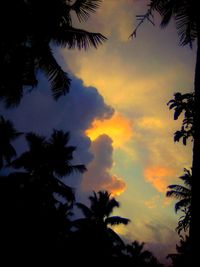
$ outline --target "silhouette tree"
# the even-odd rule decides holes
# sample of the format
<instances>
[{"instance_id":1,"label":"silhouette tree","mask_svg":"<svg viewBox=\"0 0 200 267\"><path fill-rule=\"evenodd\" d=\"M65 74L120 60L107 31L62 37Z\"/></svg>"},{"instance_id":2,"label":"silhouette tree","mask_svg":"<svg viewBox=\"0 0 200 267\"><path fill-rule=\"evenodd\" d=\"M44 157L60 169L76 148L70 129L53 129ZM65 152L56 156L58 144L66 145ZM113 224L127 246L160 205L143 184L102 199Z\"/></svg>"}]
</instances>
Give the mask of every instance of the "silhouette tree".
<instances>
[{"instance_id":1,"label":"silhouette tree","mask_svg":"<svg viewBox=\"0 0 200 267\"><path fill-rule=\"evenodd\" d=\"M121 216L110 216L112 213L114 208L119 207L119 203L115 198L111 198L111 194L110 194L106 191L99 191L98 194L94 191L93 196L88 197L91 203L90 209L85 205L81 203L76 203L76 206L80 209L81 209L86 218L86 221L85 219L77 220L76 222L78 223L88 221L88 218L92 225L93 224L100 227L108 229L110 233L114 231L107 227L109 226L108 225L114 226L112 225L117 225L122 224L127 225L130 221L129 219L120 217Z\"/></svg>"},{"instance_id":2,"label":"silhouette tree","mask_svg":"<svg viewBox=\"0 0 200 267\"><path fill-rule=\"evenodd\" d=\"M131 262L132 260L133 265L138 266L144 266L144 264L148 262L152 255L152 253L146 250L143 250L145 244L143 241L141 244L137 241L135 241L125 247L128 253L131 257Z\"/></svg>"},{"instance_id":3,"label":"silhouette tree","mask_svg":"<svg viewBox=\"0 0 200 267\"><path fill-rule=\"evenodd\" d=\"M0 169L4 166L4 162L7 164L9 164L11 160L15 155L16 157L16 152L14 148L11 144L12 140L13 141L21 135L23 133L18 132L14 127L11 121L7 120L2 116L0 116Z\"/></svg>"},{"instance_id":4,"label":"silhouette tree","mask_svg":"<svg viewBox=\"0 0 200 267\"><path fill-rule=\"evenodd\" d=\"M189 236L186 235L184 239L183 236L180 240L180 245L176 245L176 247L177 253L171 254L170 254L166 257L172 259L173 267L186 267L191 266L191 264L193 261L193 259L191 259L190 250L191 252L191 241L189 237Z\"/></svg>"},{"instance_id":5,"label":"silhouette tree","mask_svg":"<svg viewBox=\"0 0 200 267\"><path fill-rule=\"evenodd\" d=\"M169 189L166 194L167 197L172 197L179 200L175 205L175 210L176 212L180 211L184 213L184 215L180 217L177 228L176 229L178 233L179 234L180 234L182 230L187 231L187 229L190 229L191 217L191 202L192 194L191 190L192 184L192 174L190 170L186 169L184 169L185 174L179 177L183 182L184 182L185 186L181 185L173 184L175 185L169 185L168 188Z\"/></svg>"},{"instance_id":6,"label":"silhouette tree","mask_svg":"<svg viewBox=\"0 0 200 267\"><path fill-rule=\"evenodd\" d=\"M18 105L23 95L25 87L35 87L38 83L37 78L37 74L39 70L45 73L50 82L54 98L57 99L69 91L70 79L67 74L59 65L53 53L53 46L57 46L66 47L70 49L77 47L79 49L86 49L91 46L96 48L100 44L107 39L99 33L93 33L73 27L72 18L72 13L76 14L79 22L83 22L89 18L90 13L94 13L102 0L65 0L45 0L41 1L37 0L12 0L10 1L3 1L1 5L1 14L0 18L1 30L0 53L0 65L2 72L0 84L0 97L5 103L7 107Z\"/></svg>"},{"instance_id":7,"label":"silhouette tree","mask_svg":"<svg viewBox=\"0 0 200 267\"><path fill-rule=\"evenodd\" d=\"M129 257L129 262L130 266L145 267L146 266L152 267L150 266L159 267L164 265L160 264L151 252L147 250L144 250L144 246L145 244L144 242L140 243L137 240L126 246L126 250Z\"/></svg>"},{"instance_id":8,"label":"silhouette tree","mask_svg":"<svg viewBox=\"0 0 200 267\"><path fill-rule=\"evenodd\" d=\"M189 93L183 94L179 93L175 93L174 95L174 99L171 100L166 104L169 105L169 109L174 109L174 120L177 120L182 113L184 113L184 118L182 124L181 130L175 132L174 137L174 142L179 142L181 138L184 145L186 145L188 139L191 139L193 142L194 134L194 93Z\"/></svg>"},{"instance_id":9,"label":"silhouette tree","mask_svg":"<svg viewBox=\"0 0 200 267\"><path fill-rule=\"evenodd\" d=\"M78 219L74 221L74 226L78 229L76 233L76 244L79 243L79 251L86 263L90 265L94 264L94 260L99 263L107 262L111 263L119 248L119 246L124 248L125 246L123 242L119 236L109 226L122 224L127 225L130 220L119 216L110 216L114 208L119 207L119 202L112 198L110 194L106 191L100 191L97 193L94 192L92 196L89 197L90 203L91 203L90 208L85 205L81 203L76 203L77 207L82 211L85 216L85 218Z\"/></svg>"},{"instance_id":10,"label":"silhouette tree","mask_svg":"<svg viewBox=\"0 0 200 267\"><path fill-rule=\"evenodd\" d=\"M21 172L12 173L6 177L1 177L1 198L2 202L0 207L4 218L4 243L12 244L8 250L11 253L16 253L20 259L18 262L24 262L24 257L30 258L34 257L34 263L40 262L44 263L54 263L62 260L64 256L65 247L71 226L69 218L75 199L73 189L64 183L59 179L73 172L84 172L86 169L84 165L74 165L71 163L75 149L73 146L68 146L69 138L69 134L62 131L54 130L51 136L51 138L47 139L32 133L27 134L26 138L30 149L16 159L12 161L10 165ZM14 226L10 227L11 222Z\"/></svg>"},{"instance_id":11,"label":"silhouette tree","mask_svg":"<svg viewBox=\"0 0 200 267\"><path fill-rule=\"evenodd\" d=\"M65 193L68 193L68 200L74 201L74 196L72 190L59 179L74 172L79 172L83 173L86 169L84 165L81 164L77 165L70 164L73 158L73 152L77 149L73 146L68 146L69 138L69 132L66 133L61 130L54 130L49 140L46 140L43 136L39 136L33 133L28 133L26 136L27 143L28 141L29 150L25 152L15 160L11 162L11 166L17 169L23 168L32 176L34 181L50 189L51 195L54 190L58 189L58 193L62 194L60 189L64 188Z\"/></svg>"}]
</instances>

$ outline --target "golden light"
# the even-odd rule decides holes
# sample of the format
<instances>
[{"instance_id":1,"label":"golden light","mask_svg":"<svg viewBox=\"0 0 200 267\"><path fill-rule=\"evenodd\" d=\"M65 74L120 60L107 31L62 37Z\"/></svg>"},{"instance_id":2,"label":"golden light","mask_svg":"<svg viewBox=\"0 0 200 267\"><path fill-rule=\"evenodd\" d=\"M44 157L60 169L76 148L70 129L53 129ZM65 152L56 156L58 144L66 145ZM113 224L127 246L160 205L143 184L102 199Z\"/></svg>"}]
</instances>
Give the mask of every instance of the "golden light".
<instances>
[{"instance_id":1,"label":"golden light","mask_svg":"<svg viewBox=\"0 0 200 267\"><path fill-rule=\"evenodd\" d=\"M133 134L132 127L132 123L130 120L123 116L118 113L111 117L111 119L105 120L95 120L92 125L93 126L85 131L86 135L93 141L98 137L103 134L105 134L109 136L113 141L113 147L119 147L121 146L131 139Z\"/></svg>"},{"instance_id":2,"label":"golden light","mask_svg":"<svg viewBox=\"0 0 200 267\"><path fill-rule=\"evenodd\" d=\"M144 173L145 179L146 181L151 183L157 190L158 191L162 193L167 191L167 186L168 186L174 178L174 170L169 168L156 166L152 166L154 167L149 167L145 169Z\"/></svg>"}]
</instances>

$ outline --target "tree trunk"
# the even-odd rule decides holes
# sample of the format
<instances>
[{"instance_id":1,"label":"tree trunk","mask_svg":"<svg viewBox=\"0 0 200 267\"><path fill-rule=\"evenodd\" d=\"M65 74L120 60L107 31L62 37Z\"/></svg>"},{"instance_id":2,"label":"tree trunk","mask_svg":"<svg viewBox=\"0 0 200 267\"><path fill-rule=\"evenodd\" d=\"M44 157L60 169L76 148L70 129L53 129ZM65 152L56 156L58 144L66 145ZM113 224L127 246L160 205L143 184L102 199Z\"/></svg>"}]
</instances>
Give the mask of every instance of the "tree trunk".
<instances>
[{"instance_id":1,"label":"tree trunk","mask_svg":"<svg viewBox=\"0 0 200 267\"><path fill-rule=\"evenodd\" d=\"M194 92L195 90L195 101L194 128L194 136L193 153L192 174L193 174L192 179L192 217L190 233L191 237L192 245L192 265L190 266L195 266L195 265L199 260L198 250L200 239L200 218L199 207L198 209L200 199L199 195L200 195L199 189L200 175L200 24L198 28L197 45L196 67L195 69Z\"/></svg>"}]
</instances>

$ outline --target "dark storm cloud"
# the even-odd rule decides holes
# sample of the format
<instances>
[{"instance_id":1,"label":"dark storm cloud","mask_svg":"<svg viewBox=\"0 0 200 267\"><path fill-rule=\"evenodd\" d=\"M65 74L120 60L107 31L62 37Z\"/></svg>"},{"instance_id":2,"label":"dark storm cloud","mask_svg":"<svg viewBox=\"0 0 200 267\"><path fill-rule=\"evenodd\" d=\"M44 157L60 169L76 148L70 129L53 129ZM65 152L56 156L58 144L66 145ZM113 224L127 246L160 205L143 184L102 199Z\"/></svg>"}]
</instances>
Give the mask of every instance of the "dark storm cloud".
<instances>
[{"instance_id":1,"label":"dark storm cloud","mask_svg":"<svg viewBox=\"0 0 200 267\"><path fill-rule=\"evenodd\" d=\"M30 92L25 95L19 107L8 110L4 110L2 103L0 109L0 114L11 120L14 124L17 130L24 132L28 132L32 131L39 134L47 136L51 134L53 128L56 129L61 129L65 131L70 131L71 136L70 140L70 144L76 146L77 150L74 155L74 159L75 163L82 163L86 165L90 163L93 157L92 153L89 151L91 143L89 138L85 134L85 130L90 127L94 119L104 119L109 118L113 115L114 111L110 106L106 105L103 98L94 87L87 87L83 85L83 82L75 77L72 78L70 93L65 96L61 97L58 101L54 101L51 95L48 85L48 81L41 75L40 80L39 87ZM25 144L22 138L15 144L18 151L20 154L25 148Z\"/></svg>"}]
</instances>

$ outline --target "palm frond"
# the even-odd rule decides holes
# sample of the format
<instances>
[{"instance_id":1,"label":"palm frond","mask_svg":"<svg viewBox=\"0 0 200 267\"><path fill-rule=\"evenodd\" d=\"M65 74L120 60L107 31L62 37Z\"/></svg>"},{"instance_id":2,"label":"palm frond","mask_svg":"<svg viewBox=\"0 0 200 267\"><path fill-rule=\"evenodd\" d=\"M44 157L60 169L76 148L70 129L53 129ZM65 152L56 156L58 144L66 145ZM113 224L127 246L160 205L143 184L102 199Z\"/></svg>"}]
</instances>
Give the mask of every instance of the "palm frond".
<instances>
[{"instance_id":1,"label":"palm frond","mask_svg":"<svg viewBox=\"0 0 200 267\"><path fill-rule=\"evenodd\" d=\"M185 198L183 199L182 199L175 204L175 212L177 212L183 208L190 208L191 204L191 198Z\"/></svg>"},{"instance_id":2,"label":"palm frond","mask_svg":"<svg viewBox=\"0 0 200 267\"><path fill-rule=\"evenodd\" d=\"M120 217L121 216L111 216L113 217L109 217L105 219L105 223L108 224L113 225L111 226L116 225L122 224L127 225L130 221L129 219Z\"/></svg>"},{"instance_id":3,"label":"palm frond","mask_svg":"<svg viewBox=\"0 0 200 267\"><path fill-rule=\"evenodd\" d=\"M189 169L184 168L184 172L185 172L182 176L178 177L185 182L183 183L190 188L192 187L192 170L187 170Z\"/></svg>"},{"instance_id":4,"label":"palm frond","mask_svg":"<svg viewBox=\"0 0 200 267\"><path fill-rule=\"evenodd\" d=\"M99 6L101 2L101 0L76 0L73 5L69 5L71 10L74 10L80 22L85 21L89 18L90 14L90 13L94 13Z\"/></svg>"},{"instance_id":5,"label":"palm frond","mask_svg":"<svg viewBox=\"0 0 200 267\"><path fill-rule=\"evenodd\" d=\"M69 172L68 171L69 174L74 172L83 173L87 170L85 166L86 165L80 164L76 164L78 165L74 165L68 166Z\"/></svg>"},{"instance_id":6,"label":"palm frond","mask_svg":"<svg viewBox=\"0 0 200 267\"><path fill-rule=\"evenodd\" d=\"M176 25L179 37L180 37L180 45L184 45L182 46L189 44L191 48L192 46L192 44L195 39L196 39L197 35L197 33L196 22L194 21L193 12L190 12L192 7L191 8L192 4L191 5L187 4L187 1L185 1L185 3L178 8L176 13L175 15Z\"/></svg>"},{"instance_id":7,"label":"palm frond","mask_svg":"<svg viewBox=\"0 0 200 267\"><path fill-rule=\"evenodd\" d=\"M85 205L82 203L78 202L77 204L76 202L76 206L80 209L81 209L81 210L86 218L91 218L93 214L93 212L89 209L91 208L89 208Z\"/></svg>"},{"instance_id":8,"label":"palm frond","mask_svg":"<svg viewBox=\"0 0 200 267\"><path fill-rule=\"evenodd\" d=\"M21 82L15 80L11 82L10 83L9 81L7 85L0 86L1 87L0 94L0 100L2 100L3 101L6 108L10 108L17 107L19 104L23 96L23 90Z\"/></svg>"},{"instance_id":9,"label":"palm frond","mask_svg":"<svg viewBox=\"0 0 200 267\"><path fill-rule=\"evenodd\" d=\"M158 12L161 16L162 20L161 23L161 27L164 27L168 25L172 17L174 17L175 18L177 31L180 39L180 45L184 45L182 46L189 44L191 48L192 46L193 41L197 38L197 33L196 12L195 8L196 9L195 3L196 2L192 3L189 1L177 1L171 0L167 1L159 0L151 0L151 4L150 5L152 9L158 11Z\"/></svg>"},{"instance_id":10,"label":"palm frond","mask_svg":"<svg viewBox=\"0 0 200 267\"><path fill-rule=\"evenodd\" d=\"M56 100L63 95L64 95L69 92L70 82L71 81L66 72L64 72L55 59L51 50L49 46L45 46L43 50L39 49L40 53L38 55L38 62L39 68L43 70L51 83L51 87L53 94L54 99Z\"/></svg>"},{"instance_id":11,"label":"palm frond","mask_svg":"<svg viewBox=\"0 0 200 267\"><path fill-rule=\"evenodd\" d=\"M191 196L191 190L183 186L179 185L169 185L168 188L172 190L167 191L166 196L168 197L172 197L177 199L181 199Z\"/></svg>"},{"instance_id":12,"label":"palm frond","mask_svg":"<svg viewBox=\"0 0 200 267\"><path fill-rule=\"evenodd\" d=\"M52 39L55 44L60 46L63 47L67 47L70 49L76 48L81 49L87 49L90 47L98 48L96 47L108 39L100 33L94 33L86 31L81 29L78 29L71 27L66 28L68 29L57 31Z\"/></svg>"},{"instance_id":13,"label":"palm frond","mask_svg":"<svg viewBox=\"0 0 200 267\"><path fill-rule=\"evenodd\" d=\"M26 135L26 140L30 149L35 149L33 150L40 148L38 147L42 147L45 146L46 142L46 138L43 136L36 134L32 132L28 133Z\"/></svg>"},{"instance_id":14,"label":"palm frond","mask_svg":"<svg viewBox=\"0 0 200 267\"><path fill-rule=\"evenodd\" d=\"M55 177L53 178L55 179L52 179L54 187L53 188L55 191L57 193L68 200L69 201L74 202L75 200L75 196L74 189L71 187L67 185Z\"/></svg>"},{"instance_id":15,"label":"palm frond","mask_svg":"<svg viewBox=\"0 0 200 267\"><path fill-rule=\"evenodd\" d=\"M49 141L52 144L58 145L59 143L59 146L63 146L63 147L67 145L70 139L70 133L68 132L64 132L63 130L59 130L53 129L53 133L52 133L50 138Z\"/></svg>"},{"instance_id":16,"label":"palm frond","mask_svg":"<svg viewBox=\"0 0 200 267\"><path fill-rule=\"evenodd\" d=\"M113 229L109 228L108 227L107 231L111 239L112 240L123 248L125 248L125 245L123 241L120 237Z\"/></svg>"}]
</instances>

